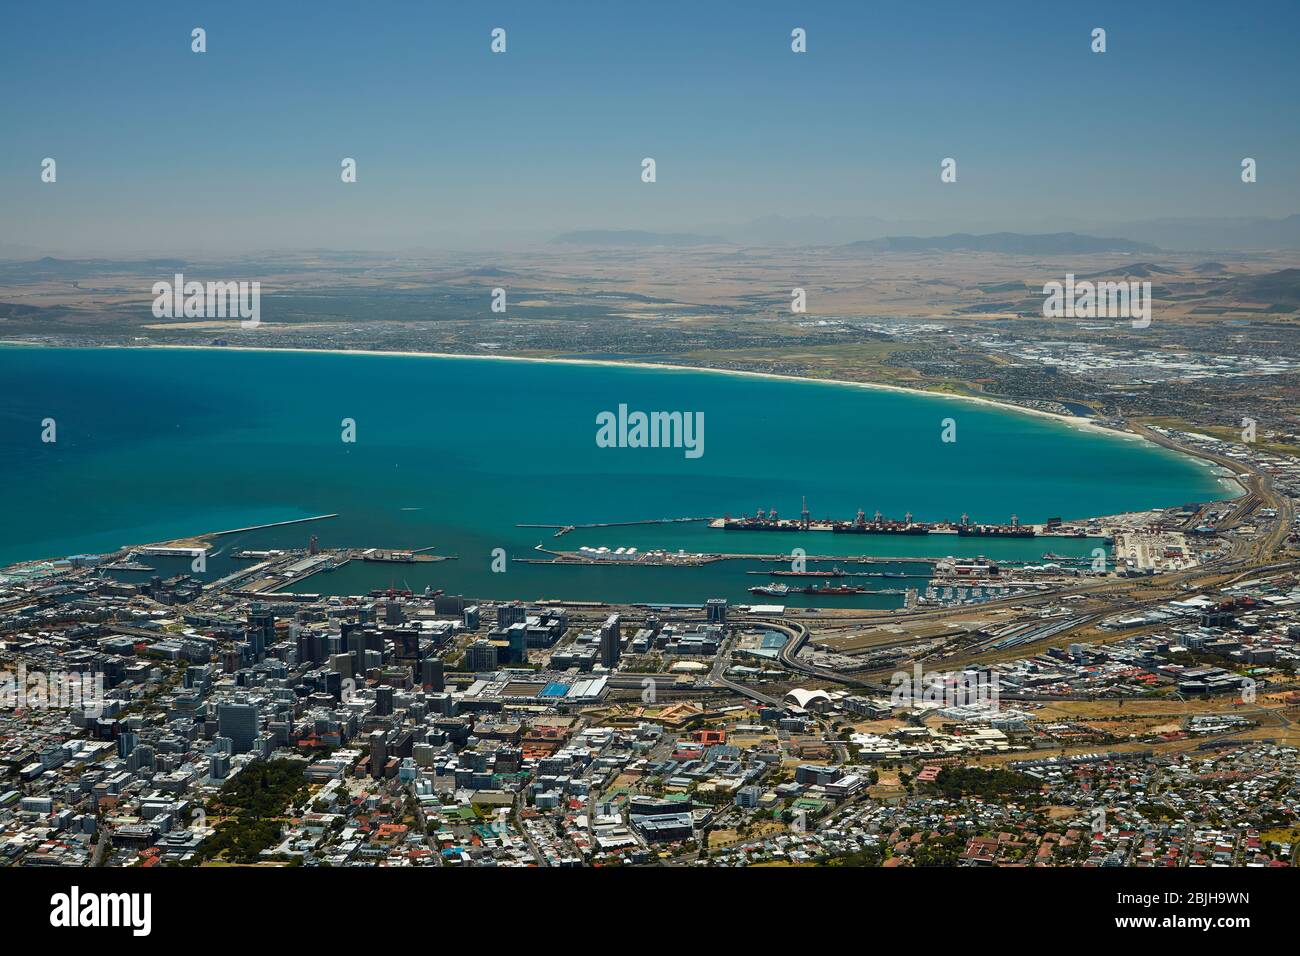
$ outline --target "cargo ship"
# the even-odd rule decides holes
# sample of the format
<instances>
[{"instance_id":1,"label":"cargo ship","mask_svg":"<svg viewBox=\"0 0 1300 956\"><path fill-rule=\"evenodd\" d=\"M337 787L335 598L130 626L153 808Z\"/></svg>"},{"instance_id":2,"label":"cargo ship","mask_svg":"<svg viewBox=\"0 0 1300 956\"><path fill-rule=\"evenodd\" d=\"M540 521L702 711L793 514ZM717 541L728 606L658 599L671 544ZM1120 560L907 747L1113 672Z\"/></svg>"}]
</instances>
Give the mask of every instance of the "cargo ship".
<instances>
[{"instance_id":1,"label":"cargo ship","mask_svg":"<svg viewBox=\"0 0 1300 956\"><path fill-rule=\"evenodd\" d=\"M829 571L804 571L782 570L773 570L769 572L772 576L791 577L826 578L837 578L845 576L844 572L836 566Z\"/></svg>"},{"instance_id":2,"label":"cargo ship","mask_svg":"<svg viewBox=\"0 0 1300 956\"><path fill-rule=\"evenodd\" d=\"M812 518L805 501L797 518L781 518L775 508L769 510L759 509L751 516L732 517L730 513L720 518L707 519L709 528L735 531L830 532L837 534L918 536L953 534L963 537L1017 538L1051 537L1083 539L1102 536L1097 530L1063 523L1060 517L1051 517L1041 526L1022 524L1016 515L1011 515L1010 522L1005 524L982 524L972 521L969 515L963 514L959 521L917 522L909 511L901 520L886 518L878 510L870 519L861 508L851 521Z\"/></svg>"},{"instance_id":3,"label":"cargo ship","mask_svg":"<svg viewBox=\"0 0 1300 956\"><path fill-rule=\"evenodd\" d=\"M768 512L761 508L756 511L754 516L742 516L738 518L733 518L728 515L722 519L720 526L725 530L763 531L795 531L804 529L801 522L788 519L780 519L775 507Z\"/></svg>"},{"instance_id":4,"label":"cargo ship","mask_svg":"<svg viewBox=\"0 0 1300 956\"><path fill-rule=\"evenodd\" d=\"M972 523L968 515L963 513L956 530L958 535L964 537L997 537L1030 538L1036 536L1036 531L1031 527L1021 525L1016 515L1012 514L1010 524L1002 525L981 525Z\"/></svg>"},{"instance_id":5,"label":"cargo ship","mask_svg":"<svg viewBox=\"0 0 1300 956\"><path fill-rule=\"evenodd\" d=\"M867 593L867 589L863 587L854 585L844 585L832 586L826 581L820 586L813 585L801 589L801 593L808 595L835 596L847 596Z\"/></svg>"},{"instance_id":6,"label":"cargo ship","mask_svg":"<svg viewBox=\"0 0 1300 956\"><path fill-rule=\"evenodd\" d=\"M872 521L867 521L863 510L859 509L852 522L837 522L832 525L832 532L839 534L878 534L927 535L932 530L928 524L914 523L910 512L906 513L902 521L883 518L881 512L877 510Z\"/></svg>"}]
</instances>

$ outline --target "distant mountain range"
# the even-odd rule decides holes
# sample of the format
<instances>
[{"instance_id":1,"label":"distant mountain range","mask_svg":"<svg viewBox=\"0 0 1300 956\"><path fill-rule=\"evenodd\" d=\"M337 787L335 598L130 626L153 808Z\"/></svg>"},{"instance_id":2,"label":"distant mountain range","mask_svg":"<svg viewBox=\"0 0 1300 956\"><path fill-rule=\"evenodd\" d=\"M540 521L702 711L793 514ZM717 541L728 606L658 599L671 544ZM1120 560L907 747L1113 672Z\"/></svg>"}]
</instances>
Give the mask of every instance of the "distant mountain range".
<instances>
[{"instance_id":1,"label":"distant mountain range","mask_svg":"<svg viewBox=\"0 0 1300 956\"><path fill-rule=\"evenodd\" d=\"M1044 232L1002 231L942 232L926 222L901 223L868 217L769 216L741 224L713 224L695 231L661 232L634 230L576 230L553 238L553 243L599 247L686 247L722 244L765 246L835 246L849 251L880 252L977 251L1025 255L1080 254L1099 252L1146 253L1158 250L1222 252L1300 249L1300 213L1281 218L1158 219L1099 224L1068 223L1069 231Z\"/></svg>"},{"instance_id":2,"label":"distant mountain range","mask_svg":"<svg viewBox=\"0 0 1300 956\"><path fill-rule=\"evenodd\" d=\"M846 243L836 247L844 251L868 253L901 252L942 252L971 251L1029 255L1072 254L1103 252L1152 252L1157 250L1150 244L1117 238L1101 238L1068 232L1044 234L1001 232L981 235L962 233L929 237L907 236L889 236ZM706 245L729 244L725 238L695 233L665 233L630 230L580 230L566 233L555 238L553 243L610 247L686 247Z\"/></svg>"},{"instance_id":3,"label":"distant mountain range","mask_svg":"<svg viewBox=\"0 0 1300 956\"><path fill-rule=\"evenodd\" d=\"M1293 307L1300 304L1300 269L1290 268L1264 274L1228 277L1220 284L1211 286L1209 294L1233 298L1242 301L1263 303L1268 305Z\"/></svg>"},{"instance_id":4,"label":"distant mountain range","mask_svg":"<svg viewBox=\"0 0 1300 956\"><path fill-rule=\"evenodd\" d=\"M1053 217L1034 222L963 222L963 231L979 235L1011 231L1022 234L1068 232L1091 236L1112 236L1172 251L1239 251L1273 249L1300 249L1300 213L1281 218L1253 217L1219 218L1169 218L1117 221L1089 221L1071 218ZM693 225L692 233L719 235L736 244L770 246L836 245L894 237L942 237L952 234L955 223L926 220L890 220L869 216L787 216L769 215L741 223Z\"/></svg>"},{"instance_id":5,"label":"distant mountain range","mask_svg":"<svg viewBox=\"0 0 1300 956\"><path fill-rule=\"evenodd\" d=\"M1236 251L1278 249L1300 249L1300 213L1277 219L1254 217L1202 219L1189 218L1146 220L1106 225L1106 231L1139 241L1150 242L1170 251Z\"/></svg>"},{"instance_id":6,"label":"distant mountain range","mask_svg":"<svg viewBox=\"0 0 1300 956\"><path fill-rule=\"evenodd\" d=\"M872 253L893 252L948 252L967 251L1027 255L1075 254L1106 252L1155 252L1154 246L1125 239L1092 237L1069 232L1045 234L1032 234L1001 232L982 235L962 233L933 237L893 236L847 243L839 249Z\"/></svg>"}]
</instances>

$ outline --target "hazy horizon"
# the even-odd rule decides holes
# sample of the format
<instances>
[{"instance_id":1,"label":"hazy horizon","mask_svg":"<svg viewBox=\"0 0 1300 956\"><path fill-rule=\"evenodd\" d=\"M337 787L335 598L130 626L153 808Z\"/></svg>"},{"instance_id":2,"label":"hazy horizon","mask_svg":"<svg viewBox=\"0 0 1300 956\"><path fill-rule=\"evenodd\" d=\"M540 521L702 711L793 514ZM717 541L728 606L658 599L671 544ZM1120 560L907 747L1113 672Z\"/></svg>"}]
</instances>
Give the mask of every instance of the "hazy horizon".
<instances>
[{"instance_id":1,"label":"hazy horizon","mask_svg":"<svg viewBox=\"0 0 1300 956\"><path fill-rule=\"evenodd\" d=\"M1290 50L1300 11L1293 3L1268 3L1243 16L1206 2L1147 9L1101 3L1080 11L1019 2L998 11L947 2L906 10L837 5L808 11L773 2L701 7L669 1L648 9L575 2L557 10L516 3L480 8L413 8L391 13L326 2L306 11L235 2L210 11L142 3L128 19L115 9L74 2L11 10L0 47L10 95L0 108L7 143L0 153L0 255L187 255L311 249L474 249L544 242L576 228L706 233L771 217L898 223L897 233L1082 231L1097 234L1111 224L1173 218L1275 218L1300 211L1300 132L1292 100L1300 71ZM957 182L940 183L940 161L957 160ZM1258 182L1241 182L1242 158L1258 161ZM1106 28L1107 52L1090 51L1093 27ZM40 181L43 158L57 160L57 183ZM206 29L207 52L191 52L191 29ZM489 50L494 27L507 30L506 53ZM793 28L807 30L807 53L791 52ZM357 182L340 181L342 159L357 160ZM642 158L656 159L657 182L641 182Z\"/></svg>"}]
</instances>

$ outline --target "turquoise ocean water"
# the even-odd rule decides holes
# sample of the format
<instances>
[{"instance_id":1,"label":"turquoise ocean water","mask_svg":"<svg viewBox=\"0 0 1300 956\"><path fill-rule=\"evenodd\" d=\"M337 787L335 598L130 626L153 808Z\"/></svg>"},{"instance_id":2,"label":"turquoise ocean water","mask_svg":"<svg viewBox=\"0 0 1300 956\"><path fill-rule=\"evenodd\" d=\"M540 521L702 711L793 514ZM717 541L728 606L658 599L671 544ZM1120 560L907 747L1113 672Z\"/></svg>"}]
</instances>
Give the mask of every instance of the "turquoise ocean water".
<instances>
[{"instance_id":1,"label":"turquoise ocean water","mask_svg":"<svg viewBox=\"0 0 1300 956\"><path fill-rule=\"evenodd\" d=\"M0 347L0 563L114 549L119 546L327 513L336 519L227 537L209 564L210 577L239 566L226 556L233 548L303 547L314 531L323 546L429 547L460 560L422 565L353 565L310 579L304 590L346 594L392 585L493 598L692 602L719 595L741 601L757 579L738 561L701 569L542 567L512 563L503 575L490 571L492 549L527 558L536 544L575 550L581 545L775 553L801 547L812 553L914 556L956 554L1037 560L1043 552L1086 555L1095 542L727 533L696 524L598 529L553 539L549 530L516 528L517 523L569 524L748 513L762 507L795 517L805 494L814 517L850 518L858 508L926 520L955 519L964 511L977 521L1068 519L1223 497L1231 493L1204 464L1140 442L1071 428L1059 422L968 402L819 383L779 381L704 372L470 359L177 349L45 349ZM623 403L633 410L704 412L704 455L691 460L679 449L598 448L595 417ZM956 420L957 442L940 442L943 418ZM182 570L188 562L149 559L163 574ZM41 421L57 422L57 442L41 442ZM341 441L343 418L356 420L356 443ZM899 601L881 596L860 604L892 607Z\"/></svg>"}]
</instances>

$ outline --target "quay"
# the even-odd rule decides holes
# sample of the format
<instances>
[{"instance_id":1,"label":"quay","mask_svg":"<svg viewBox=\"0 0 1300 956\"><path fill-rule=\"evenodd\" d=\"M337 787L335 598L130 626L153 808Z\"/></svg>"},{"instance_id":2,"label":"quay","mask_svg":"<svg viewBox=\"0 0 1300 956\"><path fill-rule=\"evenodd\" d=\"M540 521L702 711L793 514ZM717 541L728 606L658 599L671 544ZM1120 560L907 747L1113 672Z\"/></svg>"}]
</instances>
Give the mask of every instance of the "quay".
<instances>
[{"instance_id":1,"label":"quay","mask_svg":"<svg viewBox=\"0 0 1300 956\"><path fill-rule=\"evenodd\" d=\"M201 535L196 538L221 536L285 526L318 521L338 517L338 513L327 514L268 523L228 530L211 532L207 535Z\"/></svg>"},{"instance_id":2,"label":"quay","mask_svg":"<svg viewBox=\"0 0 1300 956\"><path fill-rule=\"evenodd\" d=\"M792 559L790 554L710 553L684 553L673 551L634 551L629 553L578 551L554 551L542 548L534 548L552 557L547 558L525 557L511 557L512 562L531 564L571 564L665 566L700 566L723 561L742 560L772 562L787 566ZM873 565L882 564L922 564L932 568L940 558L844 555L807 555L802 559L808 562L833 562L841 564ZM883 576L882 572L856 572L860 576ZM768 574L767 570L747 571L751 574ZM924 577L930 575L902 575Z\"/></svg>"},{"instance_id":3,"label":"quay","mask_svg":"<svg viewBox=\"0 0 1300 956\"><path fill-rule=\"evenodd\" d=\"M617 522L609 522L566 524L532 523L520 523L515 526L521 528L547 529L555 531L553 537L559 537L575 530L667 524L692 523L703 523L712 520L708 518L688 517L647 519Z\"/></svg>"}]
</instances>

